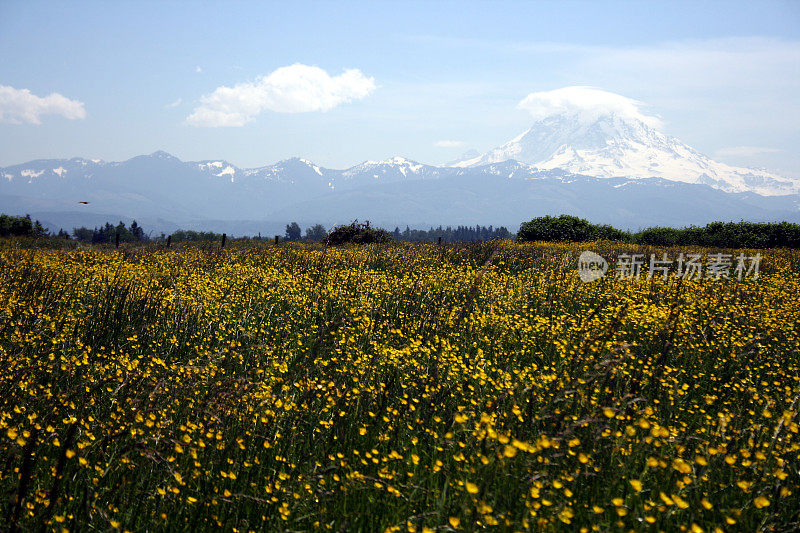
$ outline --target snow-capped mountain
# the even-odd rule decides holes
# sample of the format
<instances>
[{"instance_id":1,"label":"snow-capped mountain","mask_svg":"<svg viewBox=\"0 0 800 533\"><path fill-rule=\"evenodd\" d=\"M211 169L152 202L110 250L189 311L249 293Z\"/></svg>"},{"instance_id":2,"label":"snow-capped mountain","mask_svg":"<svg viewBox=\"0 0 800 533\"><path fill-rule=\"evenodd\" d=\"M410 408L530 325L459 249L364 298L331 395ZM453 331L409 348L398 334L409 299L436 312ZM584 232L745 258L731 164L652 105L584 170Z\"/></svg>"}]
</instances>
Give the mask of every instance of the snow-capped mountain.
<instances>
[{"instance_id":1,"label":"snow-capped mountain","mask_svg":"<svg viewBox=\"0 0 800 533\"><path fill-rule=\"evenodd\" d=\"M423 164L400 157L395 157L382 161L366 161L341 172L338 181L333 182L340 187L352 187L374 183L400 182L412 180L439 179L444 174L452 174L449 169Z\"/></svg>"},{"instance_id":2,"label":"snow-capped mountain","mask_svg":"<svg viewBox=\"0 0 800 533\"><path fill-rule=\"evenodd\" d=\"M561 169L570 173L599 177L649 178L654 177L696 184L703 184L728 192L753 192L763 195L782 195L800 192L800 182L761 170L736 167L712 160L675 138L665 134L638 117L607 110L601 113L588 113L569 110L536 120L533 126L512 140L485 154L455 162L456 167L471 167L512 160L528 163L541 170Z\"/></svg>"},{"instance_id":3,"label":"snow-capped mountain","mask_svg":"<svg viewBox=\"0 0 800 533\"><path fill-rule=\"evenodd\" d=\"M134 219L155 231L171 231L178 228L225 231L231 234L282 233L284 224L294 220L302 225L347 223L357 218L381 225L496 224L515 229L521 222L543 214L573 213L595 221L632 229L649 226L701 224L716 220L800 220L800 195L765 197L750 192L728 193L707 186L663 179L598 178L554 168L546 171L524 162L507 160L474 166L432 166L397 157L381 161L368 161L344 170L328 169L297 157L259 168L242 169L222 159L185 162L163 151L118 162L85 159L39 160L0 169L0 213L33 215L54 230ZM538 144L526 145L527 139L519 138L519 145L534 150Z\"/></svg>"},{"instance_id":4,"label":"snow-capped mountain","mask_svg":"<svg viewBox=\"0 0 800 533\"><path fill-rule=\"evenodd\" d=\"M327 169L303 158L292 158L258 168L240 168L226 160L208 160L184 162L162 150L152 154L139 156L120 162L108 162L78 158L66 160L37 160L0 169L0 205L16 204L18 208L12 210L73 209L80 203L82 212L129 213L133 216L168 217L175 219L200 218L259 218L269 211L337 191L343 191L389 183L439 178L442 174L454 174L456 169L435 167L396 157L383 161L368 161L345 170Z\"/></svg>"},{"instance_id":5,"label":"snow-capped mountain","mask_svg":"<svg viewBox=\"0 0 800 533\"><path fill-rule=\"evenodd\" d=\"M439 167L426 165L400 157L395 157L382 161L366 161L345 170L334 170L321 167L308 160L295 157L266 166L248 169L240 169L226 161L218 160L211 160L196 162L197 168L209 175L227 179L233 182L247 182L252 183L256 180L308 185L323 183L332 190L339 186L351 186L366 183L401 181L411 179L432 179L440 176L441 172Z\"/></svg>"}]
</instances>

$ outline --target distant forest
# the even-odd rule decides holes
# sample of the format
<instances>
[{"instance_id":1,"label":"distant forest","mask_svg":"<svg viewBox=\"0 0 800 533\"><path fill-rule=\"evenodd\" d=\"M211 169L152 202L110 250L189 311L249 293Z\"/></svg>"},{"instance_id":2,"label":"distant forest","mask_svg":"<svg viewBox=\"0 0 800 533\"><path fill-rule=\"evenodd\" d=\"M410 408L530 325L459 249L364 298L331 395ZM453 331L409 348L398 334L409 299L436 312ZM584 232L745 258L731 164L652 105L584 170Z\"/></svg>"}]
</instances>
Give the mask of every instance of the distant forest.
<instances>
[{"instance_id":1,"label":"distant forest","mask_svg":"<svg viewBox=\"0 0 800 533\"><path fill-rule=\"evenodd\" d=\"M684 228L652 227L636 232L623 231L608 225L599 225L571 215L539 217L523 223L515 235L505 227L481 226L432 227L427 230L395 227L393 231L370 227L368 223L337 226L329 230L320 224L307 227L304 233L297 222L287 223L284 235L240 237L231 240L278 240L292 242L331 242L330 237L338 230L361 227L385 235L378 242L389 240L412 242L438 242L449 243L478 242L501 239L514 239L520 242L582 242L606 240L645 245L662 246L690 245L727 248L800 248L800 224L785 222L770 223L738 222L713 222L702 227L692 226ZM55 233L48 232L38 220L32 220L30 216L13 216L0 214L0 237L20 237L74 239L81 242L100 244L106 243L185 242L222 241L225 235L220 233L188 230L178 230L169 235L149 236L135 220L128 226L121 221L116 225L107 222L103 227L87 228L74 228L71 234L62 229Z\"/></svg>"},{"instance_id":2,"label":"distant forest","mask_svg":"<svg viewBox=\"0 0 800 533\"><path fill-rule=\"evenodd\" d=\"M109 223L100 228L89 229L85 227L77 228L73 229L73 235L75 239L85 242L98 243L111 243L116 241L119 235L119 242L145 242L149 240L142 227L141 228L134 219L129 228L122 222L115 226Z\"/></svg>"},{"instance_id":3,"label":"distant forest","mask_svg":"<svg viewBox=\"0 0 800 533\"><path fill-rule=\"evenodd\" d=\"M504 226L496 228L477 225L475 226L458 226L455 228L448 226L444 229L441 225L436 228L431 227L429 230L413 230L406 226L405 230L401 232L397 226L392 233L393 238L397 240L414 242L427 241L437 241L441 237L442 242L473 242L486 241L498 239L510 239L515 236Z\"/></svg>"},{"instance_id":4,"label":"distant forest","mask_svg":"<svg viewBox=\"0 0 800 533\"><path fill-rule=\"evenodd\" d=\"M501 239L510 239L515 236L505 227L494 228L490 225L488 227L477 225L476 226L438 227L427 230L411 229L408 225L402 232L398 226L390 234L395 241L419 242L438 242L439 238L444 242L474 242ZM302 235L300 226L296 222L286 225L284 240L293 241L323 241L329 233L324 226L318 224L306 229L306 234Z\"/></svg>"}]
</instances>

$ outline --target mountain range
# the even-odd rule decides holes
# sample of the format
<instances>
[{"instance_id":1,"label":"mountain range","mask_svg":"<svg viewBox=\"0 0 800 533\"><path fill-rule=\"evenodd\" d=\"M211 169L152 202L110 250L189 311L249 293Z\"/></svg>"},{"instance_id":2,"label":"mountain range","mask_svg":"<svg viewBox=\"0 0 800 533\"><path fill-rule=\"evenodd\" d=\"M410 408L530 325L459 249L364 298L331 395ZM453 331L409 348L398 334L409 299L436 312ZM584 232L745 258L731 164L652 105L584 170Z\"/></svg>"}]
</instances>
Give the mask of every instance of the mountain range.
<instances>
[{"instance_id":1,"label":"mountain range","mask_svg":"<svg viewBox=\"0 0 800 533\"><path fill-rule=\"evenodd\" d=\"M656 225L684 226L717 220L800 221L800 183L765 171L730 166L716 162L639 120L607 113L591 119L564 114L539 120L526 132L496 149L443 166L427 165L399 157L381 161L367 161L344 170L327 169L297 157L263 167L242 169L225 160L183 161L163 151L115 163L81 158L41 160L0 168L0 212L33 215L53 230L136 219L148 230L169 232L177 228L222 231L232 234L280 233L290 220L307 226L318 222L328 226L357 219L388 227L454 225L505 225L514 232L520 223L539 215L568 213L631 230Z\"/></svg>"}]
</instances>

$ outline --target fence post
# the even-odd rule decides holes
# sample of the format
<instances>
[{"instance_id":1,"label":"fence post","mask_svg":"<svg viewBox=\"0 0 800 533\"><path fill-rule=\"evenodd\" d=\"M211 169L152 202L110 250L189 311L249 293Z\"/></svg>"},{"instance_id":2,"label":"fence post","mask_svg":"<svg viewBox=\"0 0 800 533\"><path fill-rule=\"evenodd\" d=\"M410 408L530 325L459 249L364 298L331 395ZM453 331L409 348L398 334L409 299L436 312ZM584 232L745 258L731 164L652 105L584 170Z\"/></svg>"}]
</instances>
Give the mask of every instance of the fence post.
<instances>
[{"instance_id":1,"label":"fence post","mask_svg":"<svg viewBox=\"0 0 800 533\"><path fill-rule=\"evenodd\" d=\"M442 238L440 235L438 238L438 245L441 246L442 242Z\"/></svg>"},{"instance_id":2,"label":"fence post","mask_svg":"<svg viewBox=\"0 0 800 533\"><path fill-rule=\"evenodd\" d=\"M222 236L221 244L221 248L224 248L226 241L226 233L223 233Z\"/></svg>"},{"instance_id":3,"label":"fence post","mask_svg":"<svg viewBox=\"0 0 800 533\"><path fill-rule=\"evenodd\" d=\"M120 234L117 230L115 238L115 248L119 248L120 240Z\"/></svg>"},{"instance_id":4,"label":"fence post","mask_svg":"<svg viewBox=\"0 0 800 533\"><path fill-rule=\"evenodd\" d=\"M275 234L274 243L277 245L279 242L279 237L280 236L276 235Z\"/></svg>"},{"instance_id":5,"label":"fence post","mask_svg":"<svg viewBox=\"0 0 800 533\"><path fill-rule=\"evenodd\" d=\"M166 248L170 248L171 242L171 236L170 234L167 238Z\"/></svg>"}]
</instances>

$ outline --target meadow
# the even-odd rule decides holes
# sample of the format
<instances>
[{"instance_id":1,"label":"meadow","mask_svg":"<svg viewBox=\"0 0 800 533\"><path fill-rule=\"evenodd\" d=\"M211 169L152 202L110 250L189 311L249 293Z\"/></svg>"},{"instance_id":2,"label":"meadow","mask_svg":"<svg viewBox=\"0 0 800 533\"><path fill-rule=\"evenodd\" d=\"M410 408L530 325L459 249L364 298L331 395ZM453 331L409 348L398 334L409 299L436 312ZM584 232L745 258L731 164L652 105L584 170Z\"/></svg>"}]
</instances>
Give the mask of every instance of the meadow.
<instances>
[{"instance_id":1,"label":"meadow","mask_svg":"<svg viewBox=\"0 0 800 533\"><path fill-rule=\"evenodd\" d=\"M800 395L800 251L763 249L759 279L616 279L613 274L587 284L578 278L577 255L588 248L607 258L626 251L676 255L688 248L653 248L600 241L581 245L492 243L465 245L395 244L334 248L310 244L233 243L224 249L210 245L53 248L21 239L0 242L0 512L7 529L29 531L410 531L534 530L795 531L800 527L800 446L797 414Z\"/></svg>"}]
</instances>

